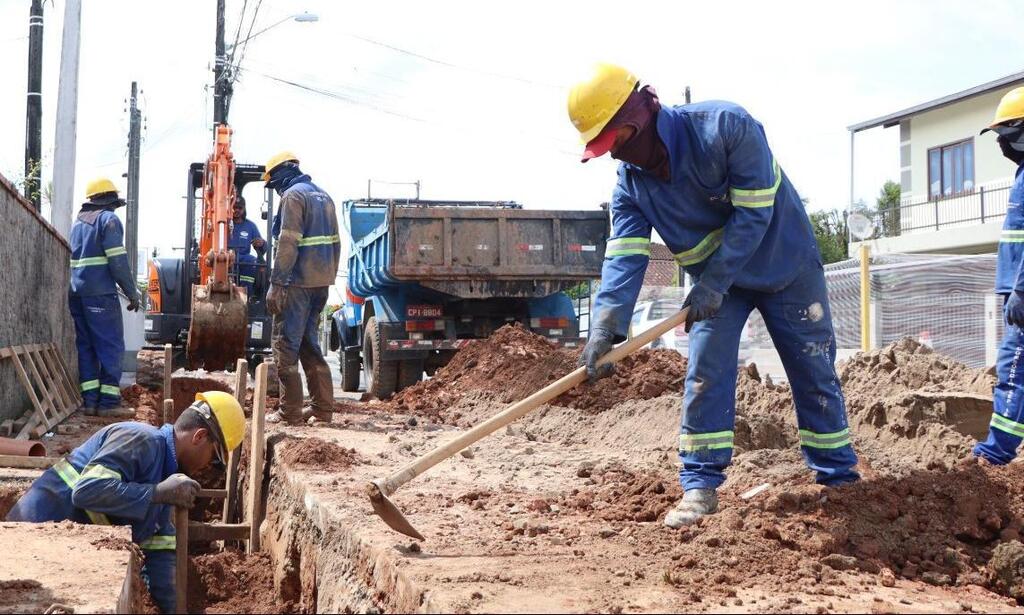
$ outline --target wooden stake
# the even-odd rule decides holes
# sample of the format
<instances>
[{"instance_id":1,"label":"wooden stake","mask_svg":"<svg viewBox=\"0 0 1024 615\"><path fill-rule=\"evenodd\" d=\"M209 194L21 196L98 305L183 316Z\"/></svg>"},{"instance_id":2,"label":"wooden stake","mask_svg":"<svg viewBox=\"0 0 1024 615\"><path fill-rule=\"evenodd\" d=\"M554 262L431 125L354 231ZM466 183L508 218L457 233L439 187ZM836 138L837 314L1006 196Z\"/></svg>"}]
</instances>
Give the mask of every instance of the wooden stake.
<instances>
[{"instance_id":1,"label":"wooden stake","mask_svg":"<svg viewBox=\"0 0 1024 615\"><path fill-rule=\"evenodd\" d=\"M172 424L174 421L174 416L173 399L164 399L162 413L163 411L163 423L168 424Z\"/></svg>"},{"instance_id":2,"label":"wooden stake","mask_svg":"<svg viewBox=\"0 0 1024 615\"><path fill-rule=\"evenodd\" d=\"M237 507L238 470L240 455L240 448L229 452L225 481L227 496L223 502L222 517L222 523L234 523ZM235 396L239 403L244 409L247 385L247 360L239 359L236 366Z\"/></svg>"},{"instance_id":3,"label":"wooden stake","mask_svg":"<svg viewBox=\"0 0 1024 615\"><path fill-rule=\"evenodd\" d=\"M248 547L248 553L258 552L260 548L259 528L261 524L263 515L262 506L262 485L264 469L265 455L264 422L265 417L268 361L259 364L256 369L251 426L250 467L248 497L248 516L250 528L250 537Z\"/></svg>"},{"instance_id":4,"label":"wooden stake","mask_svg":"<svg viewBox=\"0 0 1024 615\"><path fill-rule=\"evenodd\" d=\"M173 371L173 348L171 344L165 344L164 349L164 367L163 390L163 395L165 399L172 398L171 389L171 375Z\"/></svg>"},{"instance_id":5,"label":"wooden stake","mask_svg":"<svg viewBox=\"0 0 1024 615\"><path fill-rule=\"evenodd\" d=\"M175 586L176 592L176 612L180 614L187 614L187 591L189 564L188 546L189 542L189 528L188 509L181 507L175 507L176 555L176 582Z\"/></svg>"}]
</instances>

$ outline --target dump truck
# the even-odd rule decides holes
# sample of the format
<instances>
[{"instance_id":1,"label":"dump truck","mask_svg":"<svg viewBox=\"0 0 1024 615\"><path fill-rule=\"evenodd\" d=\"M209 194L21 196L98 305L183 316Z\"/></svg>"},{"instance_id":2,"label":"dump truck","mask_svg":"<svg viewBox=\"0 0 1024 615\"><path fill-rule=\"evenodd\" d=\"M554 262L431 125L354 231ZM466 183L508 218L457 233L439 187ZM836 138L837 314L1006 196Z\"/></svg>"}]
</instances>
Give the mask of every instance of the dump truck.
<instances>
[{"instance_id":1,"label":"dump truck","mask_svg":"<svg viewBox=\"0 0 1024 615\"><path fill-rule=\"evenodd\" d=\"M331 317L330 348L338 352L343 391L359 391L361 371L369 394L382 399L411 385L448 363L457 350L473 340L485 338L505 324L517 323L561 346L573 347L581 345L579 319L567 291L599 277L609 230L606 211L529 210L512 201L473 201L393 200L368 198L343 202L342 231L348 237L347 280L342 307Z\"/></svg>"}]
</instances>

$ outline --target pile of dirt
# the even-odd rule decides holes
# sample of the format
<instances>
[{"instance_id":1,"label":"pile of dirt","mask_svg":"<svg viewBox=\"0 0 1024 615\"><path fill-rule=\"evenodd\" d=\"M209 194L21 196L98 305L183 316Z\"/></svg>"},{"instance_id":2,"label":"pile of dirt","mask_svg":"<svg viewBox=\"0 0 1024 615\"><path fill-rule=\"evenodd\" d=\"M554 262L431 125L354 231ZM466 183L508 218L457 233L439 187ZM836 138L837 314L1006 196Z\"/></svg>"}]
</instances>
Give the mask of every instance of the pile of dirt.
<instances>
[{"instance_id":1,"label":"pile of dirt","mask_svg":"<svg viewBox=\"0 0 1024 615\"><path fill-rule=\"evenodd\" d=\"M162 387L150 389L137 384L133 384L121 389L122 402L124 406L135 408L135 420L159 427L163 425L162 406L163 394Z\"/></svg>"},{"instance_id":2,"label":"pile of dirt","mask_svg":"<svg viewBox=\"0 0 1024 615\"><path fill-rule=\"evenodd\" d=\"M28 483L10 481L12 482L8 482L0 483L0 521L2 521L29 487Z\"/></svg>"},{"instance_id":3,"label":"pile of dirt","mask_svg":"<svg viewBox=\"0 0 1024 615\"><path fill-rule=\"evenodd\" d=\"M543 337L532 333L517 323L501 327L487 339L474 341L462 349L432 378L405 389L386 402L372 402L387 411L415 414L446 422L445 410L471 392L487 392L496 402L509 403L521 400L575 369L581 350L559 348ZM554 405L576 408L591 413L599 413L627 399L648 399L681 390L685 371L685 362L679 354L669 350L643 350L617 364L615 375L594 385L584 385L556 399Z\"/></svg>"},{"instance_id":4,"label":"pile of dirt","mask_svg":"<svg viewBox=\"0 0 1024 615\"><path fill-rule=\"evenodd\" d=\"M354 448L348 449L331 442L315 438L299 438L287 437L280 457L286 464L293 467L321 470L334 471L345 469L364 462Z\"/></svg>"},{"instance_id":5,"label":"pile of dirt","mask_svg":"<svg viewBox=\"0 0 1024 615\"><path fill-rule=\"evenodd\" d=\"M599 486L583 490L578 490L562 501L563 506L608 521L624 521L647 522L660 521L682 496L682 491L678 481L671 476L664 476L615 468L590 477Z\"/></svg>"},{"instance_id":6,"label":"pile of dirt","mask_svg":"<svg viewBox=\"0 0 1024 615\"><path fill-rule=\"evenodd\" d=\"M265 551L248 555L231 550L192 557L189 573L188 599L188 613L299 613L296 605L290 602L281 601L275 591L273 575L274 566L269 553Z\"/></svg>"}]
</instances>

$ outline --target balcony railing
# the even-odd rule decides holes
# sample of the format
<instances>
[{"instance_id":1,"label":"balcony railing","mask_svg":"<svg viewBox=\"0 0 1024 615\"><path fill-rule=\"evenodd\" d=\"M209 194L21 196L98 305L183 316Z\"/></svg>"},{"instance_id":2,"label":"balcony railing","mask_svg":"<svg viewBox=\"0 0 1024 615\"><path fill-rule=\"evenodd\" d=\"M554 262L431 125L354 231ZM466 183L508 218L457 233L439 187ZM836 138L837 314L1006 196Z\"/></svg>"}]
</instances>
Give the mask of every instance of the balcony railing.
<instances>
[{"instance_id":1,"label":"balcony railing","mask_svg":"<svg viewBox=\"0 0 1024 615\"><path fill-rule=\"evenodd\" d=\"M1005 216L1012 180L979 187L969 192L922 202L906 202L899 205L865 213L874 218L877 237L893 237L914 233L929 232L951 227L975 225L999 221Z\"/></svg>"}]
</instances>

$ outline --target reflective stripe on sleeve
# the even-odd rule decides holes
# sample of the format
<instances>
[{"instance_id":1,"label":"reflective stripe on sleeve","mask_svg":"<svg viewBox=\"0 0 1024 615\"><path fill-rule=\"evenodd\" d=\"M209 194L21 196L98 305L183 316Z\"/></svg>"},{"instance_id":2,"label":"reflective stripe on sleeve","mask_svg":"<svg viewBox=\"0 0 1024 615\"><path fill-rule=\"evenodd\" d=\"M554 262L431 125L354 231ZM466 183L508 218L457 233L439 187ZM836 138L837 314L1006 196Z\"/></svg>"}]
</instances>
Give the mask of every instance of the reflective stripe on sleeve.
<instances>
[{"instance_id":1,"label":"reflective stripe on sleeve","mask_svg":"<svg viewBox=\"0 0 1024 615\"><path fill-rule=\"evenodd\" d=\"M106 249L105 253L107 257L112 257L128 253L127 252L125 247L115 247L114 248Z\"/></svg>"},{"instance_id":2,"label":"reflective stripe on sleeve","mask_svg":"<svg viewBox=\"0 0 1024 615\"><path fill-rule=\"evenodd\" d=\"M609 239L606 244L605 258L635 255L650 256L650 238L628 237L623 238Z\"/></svg>"},{"instance_id":3,"label":"reflective stripe on sleeve","mask_svg":"<svg viewBox=\"0 0 1024 615\"><path fill-rule=\"evenodd\" d=\"M78 472L66 459L62 458L51 467L68 487L73 490L78 482L83 478ZM111 525L108 517L104 514L91 511L85 509L86 514L93 523L99 525ZM120 475L113 471L99 465L95 465L90 468L98 468L117 475L116 477L120 480Z\"/></svg>"},{"instance_id":4,"label":"reflective stripe on sleeve","mask_svg":"<svg viewBox=\"0 0 1024 615\"><path fill-rule=\"evenodd\" d=\"M997 414L993 413L990 424L991 427L1018 437L1024 438L1024 424L1016 422Z\"/></svg>"},{"instance_id":5,"label":"reflective stripe on sleeve","mask_svg":"<svg viewBox=\"0 0 1024 615\"><path fill-rule=\"evenodd\" d=\"M731 188L730 193L732 204L738 207L758 208L763 207L771 207L774 203L776 194L781 182L782 175L777 161L773 158L772 162L774 175L774 182L772 186L768 188L758 189L747 189Z\"/></svg>"},{"instance_id":6,"label":"reflective stripe on sleeve","mask_svg":"<svg viewBox=\"0 0 1024 615\"><path fill-rule=\"evenodd\" d=\"M701 262L707 258L721 245L724 228L720 228L713 231L703 238L699 244L692 249L674 254L679 265L684 266L692 265Z\"/></svg>"},{"instance_id":7,"label":"reflective stripe on sleeve","mask_svg":"<svg viewBox=\"0 0 1024 615\"><path fill-rule=\"evenodd\" d=\"M176 547L176 537L174 536L155 535L143 541L139 546L144 550L174 550Z\"/></svg>"},{"instance_id":8,"label":"reflective stripe on sleeve","mask_svg":"<svg viewBox=\"0 0 1024 615\"><path fill-rule=\"evenodd\" d=\"M297 240L297 244L299 247L303 247L323 245L329 245L335 243L340 243L340 239L339 235L333 235L331 236L318 236L302 237Z\"/></svg>"},{"instance_id":9,"label":"reflective stripe on sleeve","mask_svg":"<svg viewBox=\"0 0 1024 615\"><path fill-rule=\"evenodd\" d=\"M849 429L847 428L840 431L831 433L818 433L803 429L799 430L800 442L802 446L821 449L830 449L839 448L850 444Z\"/></svg>"},{"instance_id":10,"label":"reflective stripe on sleeve","mask_svg":"<svg viewBox=\"0 0 1024 615\"><path fill-rule=\"evenodd\" d=\"M682 452L694 452L702 450L727 449L733 448L734 431L721 431L698 434L681 434L679 438L679 450Z\"/></svg>"},{"instance_id":11,"label":"reflective stripe on sleeve","mask_svg":"<svg viewBox=\"0 0 1024 615\"><path fill-rule=\"evenodd\" d=\"M107 265L109 261L106 256L101 256L97 257L92 257L74 260L73 258L70 262L70 268L82 268L90 266Z\"/></svg>"}]
</instances>

